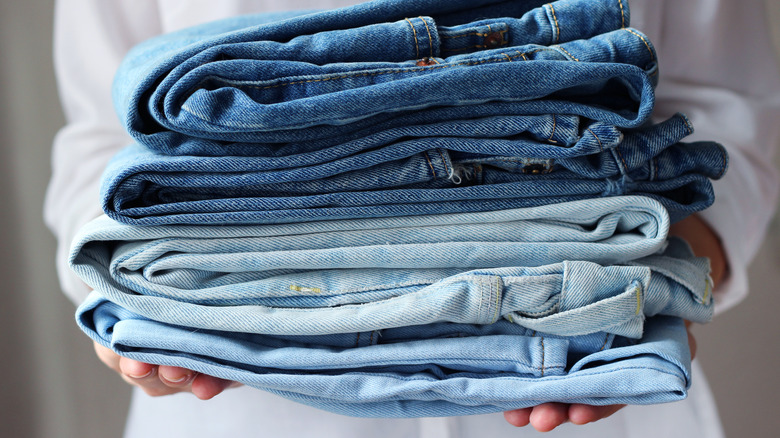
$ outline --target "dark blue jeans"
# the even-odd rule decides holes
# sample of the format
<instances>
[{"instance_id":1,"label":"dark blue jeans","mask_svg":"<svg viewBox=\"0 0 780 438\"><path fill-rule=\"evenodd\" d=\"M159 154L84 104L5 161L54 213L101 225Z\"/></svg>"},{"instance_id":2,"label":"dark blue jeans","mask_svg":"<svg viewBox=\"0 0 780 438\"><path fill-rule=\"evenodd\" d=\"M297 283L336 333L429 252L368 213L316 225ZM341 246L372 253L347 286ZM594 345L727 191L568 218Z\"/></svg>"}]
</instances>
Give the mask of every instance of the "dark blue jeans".
<instances>
[{"instance_id":1,"label":"dark blue jeans","mask_svg":"<svg viewBox=\"0 0 780 438\"><path fill-rule=\"evenodd\" d=\"M657 70L655 50L645 36L628 26L630 13L624 0L562 0L546 4L536 0L397 0L366 3L333 11L239 17L208 24L155 38L136 47L122 64L115 81L114 98L119 116L137 141L168 154L225 155L227 146L230 154L253 155L253 143L274 144L340 138L369 127L376 132L407 125L503 114L574 114L620 126L635 127L646 121L653 107L653 87Z\"/></svg>"}]
</instances>

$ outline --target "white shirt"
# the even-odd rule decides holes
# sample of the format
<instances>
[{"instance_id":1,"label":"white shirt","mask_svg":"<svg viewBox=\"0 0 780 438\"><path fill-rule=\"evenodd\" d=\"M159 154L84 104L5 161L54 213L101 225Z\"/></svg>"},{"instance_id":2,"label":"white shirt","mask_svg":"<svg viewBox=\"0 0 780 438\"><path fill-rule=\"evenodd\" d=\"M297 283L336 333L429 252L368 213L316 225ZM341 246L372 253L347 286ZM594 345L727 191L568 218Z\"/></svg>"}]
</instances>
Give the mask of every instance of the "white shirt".
<instances>
[{"instance_id":1,"label":"white shirt","mask_svg":"<svg viewBox=\"0 0 780 438\"><path fill-rule=\"evenodd\" d=\"M764 16L764 0L630 0L633 26L647 34L658 50L660 71L656 113L659 118L682 110L690 117L697 132L687 140L703 139L721 141L730 153L730 168L724 179L715 183L716 203L702 215L722 238L729 265L729 277L715 292L718 313L741 300L747 292L747 265L758 249L775 208L778 186L771 159L780 136L780 77ZM57 263L63 291L78 304L90 290L67 268L67 256L71 239L80 227L100 214L99 178L110 157L130 141L112 109L110 88L115 70L129 47L154 35L237 14L288 9L332 8L360 2L351 0L58 0L55 19L55 67L67 124L54 140L53 173L45 203L45 220L59 240ZM205 437L228 436L408 437L532 436L536 433L527 428L518 430L506 424L500 414L446 419L404 420L360 420L338 416L302 406L250 388L232 389L205 403L187 394L152 399L136 391L128 424L127 436ZM695 385L687 401L668 405L625 408L610 418L584 428L565 425L545 437L570 436L573 430L580 437L721 436L716 410L700 370L696 367Z\"/></svg>"}]
</instances>

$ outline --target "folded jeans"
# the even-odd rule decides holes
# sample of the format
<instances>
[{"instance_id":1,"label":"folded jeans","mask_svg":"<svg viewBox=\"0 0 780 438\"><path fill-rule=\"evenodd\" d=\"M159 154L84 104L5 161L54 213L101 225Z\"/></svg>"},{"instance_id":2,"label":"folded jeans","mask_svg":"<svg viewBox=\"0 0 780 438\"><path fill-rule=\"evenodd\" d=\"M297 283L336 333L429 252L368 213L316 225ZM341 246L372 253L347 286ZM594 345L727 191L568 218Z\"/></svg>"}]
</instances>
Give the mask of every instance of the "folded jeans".
<instances>
[{"instance_id":1,"label":"folded jeans","mask_svg":"<svg viewBox=\"0 0 780 438\"><path fill-rule=\"evenodd\" d=\"M695 258L683 242L665 240L669 222L663 207L647 197L618 197L523 209L485 213L324 222L269 226L223 227L137 227L119 224L104 217L90 224L76 240L72 253L71 266L87 283L110 300L154 320L210 329L279 334L321 334L354 332L443 321L489 324L502 317L541 332L562 335L576 335L604 331L637 338L641 336L644 317L661 313L706 323L712 313L707 260Z\"/></svg>"},{"instance_id":2,"label":"folded jeans","mask_svg":"<svg viewBox=\"0 0 780 438\"><path fill-rule=\"evenodd\" d=\"M198 330L151 321L93 294L79 308L78 323L93 340L123 356L149 363L178 366L265 390L302 403L340 414L364 417L408 417L465 415L502 411L533 406L546 402L581 403L593 405L662 403L684 399L690 380L690 358L685 327L679 318L660 316L648 319L644 336L638 341L600 335L603 348L591 353L568 351L578 341L532 333L512 334L520 328L506 322L483 326L458 325L444 330L450 335L439 338L425 338L426 327L417 327L417 337L409 339L394 337L388 329L388 344L381 333L372 333L354 347L337 347L318 344L315 339L286 340L263 335Z\"/></svg>"}]
</instances>

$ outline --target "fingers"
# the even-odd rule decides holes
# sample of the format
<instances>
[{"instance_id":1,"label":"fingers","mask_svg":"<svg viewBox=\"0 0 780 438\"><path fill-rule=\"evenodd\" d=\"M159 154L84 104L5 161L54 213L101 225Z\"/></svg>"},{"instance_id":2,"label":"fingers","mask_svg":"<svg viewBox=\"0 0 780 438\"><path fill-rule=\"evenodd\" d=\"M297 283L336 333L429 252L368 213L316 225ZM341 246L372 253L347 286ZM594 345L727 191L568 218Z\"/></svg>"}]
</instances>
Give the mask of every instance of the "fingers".
<instances>
[{"instance_id":1,"label":"fingers","mask_svg":"<svg viewBox=\"0 0 780 438\"><path fill-rule=\"evenodd\" d=\"M153 365L117 355L114 351L95 342L93 345L98 358L107 366L119 374L128 384L140 387L145 393L151 396L160 396L183 392L191 392L200 399L206 400L214 397L228 388L239 385L237 383L198 373L181 367Z\"/></svg>"},{"instance_id":2,"label":"fingers","mask_svg":"<svg viewBox=\"0 0 780 438\"><path fill-rule=\"evenodd\" d=\"M132 385L140 387L146 394L154 397L168 395L189 390L188 385L178 386L174 382L173 386L169 386L168 382L160 375L160 367L123 357L121 357L119 361L120 374L124 380Z\"/></svg>"},{"instance_id":3,"label":"fingers","mask_svg":"<svg viewBox=\"0 0 780 438\"><path fill-rule=\"evenodd\" d=\"M225 389L241 385L236 382L226 380L203 374L198 374L194 379L191 386L191 392L197 397L202 400L207 400L212 398L224 391Z\"/></svg>"},{"instance_id":4,"label":"fingers","mask_svg":"<svg viewBox=\"0 0 780 438\"><path fill-rule=\"evenodd\" d=\"M504 412L504 417L507 422L514 426L519 427L527 426L530 422L530 415L533 409L534 408L523 408L525 409L520 409L509 411Z\"/></svg>"},{"instance_id":5,"label":"fingers","mask_svg":"<svg viewBox=\"0 0 780 438\"><path fill-rule=\"evenodd\" d=\"M567 422L580 425L597 421L610 416L626 405L593 406L581 404L545 403L534 407L503 412L505 420L514 426L519 427L530 425L540 432L548 432Z\"/></svg>"},{"instance_id":6,"label":"fingers","mask_svg":"<svg viewBox=\"0 0 780 438\"><path fill-rule=\"evenodd\" d=\"M568 421L568 411L569 405L561 403L544 403L544 404L534 407L529 418L530 424L537 430L541 432L547 432L552 430L564 423Z\"/></svg>"},{"instance_id":7,"label":"fingers","mask_svg":"<svg viewBox=\"0 0 780 438\"><path fill-rule=\"evenodd\" d=\"M608 417L624 407L625 405L594 406L581 404L572 404L568 410L568 417L571 422L578 425L581 425L597 421Z\"/></svg>"}]
</instances>

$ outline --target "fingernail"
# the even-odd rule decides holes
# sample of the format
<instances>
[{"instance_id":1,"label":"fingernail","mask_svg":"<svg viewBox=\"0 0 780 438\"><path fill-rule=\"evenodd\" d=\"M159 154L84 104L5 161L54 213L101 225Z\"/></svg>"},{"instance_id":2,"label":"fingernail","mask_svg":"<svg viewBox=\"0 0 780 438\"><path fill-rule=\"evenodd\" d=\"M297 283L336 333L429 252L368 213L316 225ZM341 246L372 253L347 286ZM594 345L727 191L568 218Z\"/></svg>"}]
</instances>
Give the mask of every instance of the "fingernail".
<instances>
[{"instance_id":1,"label":"fingernail","mask_svg":"<svg viewBox=\"0 0 780 438\"><path fill-rule=\"evenodd\" d=\"M173 376L163 375L162 378L171 383L178 384L183 383L187 381L192 378L193 374L189 373L185 373L180 376L176 377Z\"/></svg>"},{"instance_id":2,"label":"fingernail","mask_svg":"<svg viewBox=\"0 0 780 438\"><path fill-rule=\"evenodd\" d=\"M154 371L154 369L150 369L148 372L142 375L126 374L129 377L135 379L142 379L147 377L151 375Z\"/></svg>"}]
</instances>

